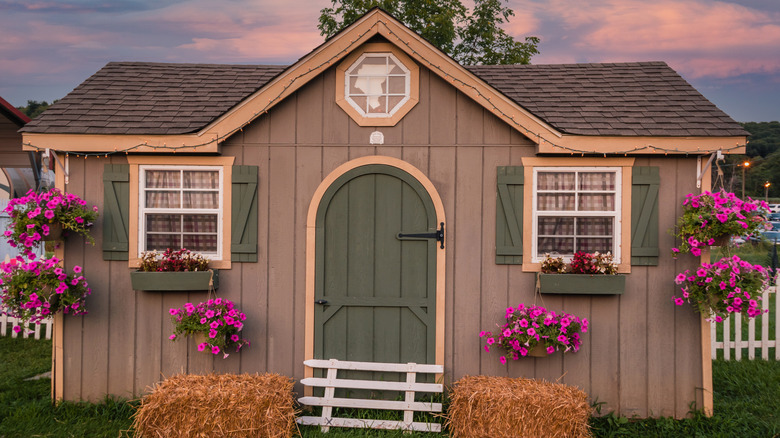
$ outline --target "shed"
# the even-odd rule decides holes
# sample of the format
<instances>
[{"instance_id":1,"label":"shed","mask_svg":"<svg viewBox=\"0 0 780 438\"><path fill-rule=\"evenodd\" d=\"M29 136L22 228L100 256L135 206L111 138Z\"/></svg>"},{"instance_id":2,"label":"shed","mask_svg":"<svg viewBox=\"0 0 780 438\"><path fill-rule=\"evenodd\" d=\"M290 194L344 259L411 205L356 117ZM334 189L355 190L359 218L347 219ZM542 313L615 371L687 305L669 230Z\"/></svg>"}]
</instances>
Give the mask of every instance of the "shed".
<instances>
[{"instance_id":1,"label":"shed","mask_svg":"<svg viewBox=\"0 0 780 438\"><path fill-rule=\"evenodd\" d=\"M578 386L609 409L626 416L686 416L691 406L712 409L709 325L689 309L672 305L674 274L697 264L692 257L674 260L669 253L675 242L665 231L674 225L684 195L710 187L703 163L713 152L743 153L747 133L663 62L551 65L461 66L380 9L373 10L290 66L178 64L111 62L23 129L26 150L53 149L68 162L69 174L58 174L58 186L98 205L103 219L95 227L96 247L68 239L63 254L67 266L82 265L93 290L85 317L57 317L53 385L55 398L98 400L108 394L129 397L142 394L148 386L176 372L277 372L299 380L311 372L302 362L312 358L444 364L446 384L476 374L544 378ZM132 289L130 277L143 250L179 244L208 254L219 273L219 296L235 301L248 316L243 332L253 345L225 359L196 352L191 342L170 342L169 308L206 299L205 291L145 291ZM543 299L546 307L588 318L591 324L579 353L499 363L496 355L483 352L478 334L501 321L506 307ZM535 284L544 251L572 251L612 251L626 280L625 292L617 295L535 295ZM199 208L190 211L154 201L161 185L188 193ZM565 212L569 196L591 197L580 212ZM398 236L443 232L443 240Z\"/></svg>"}]
</instances>

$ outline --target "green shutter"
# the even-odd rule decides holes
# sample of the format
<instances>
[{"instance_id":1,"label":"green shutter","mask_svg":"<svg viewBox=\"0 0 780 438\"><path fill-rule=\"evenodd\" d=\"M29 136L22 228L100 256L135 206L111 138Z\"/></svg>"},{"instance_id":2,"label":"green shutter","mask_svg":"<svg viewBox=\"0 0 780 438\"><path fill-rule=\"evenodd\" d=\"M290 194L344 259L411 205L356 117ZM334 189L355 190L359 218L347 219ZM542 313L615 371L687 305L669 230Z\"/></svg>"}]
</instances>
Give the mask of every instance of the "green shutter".
<instances>
[{"instance_id":1,"label":"green shutter","mask_svg":"<svg viewBox=\"0 0 780 438\"><path fill-rule=\"evenodd\" d=\"M522 166L498 166L497 171L496 229L496 264L522 264L523 245L522 240L522 233L524 190L524 172Z\"/></svg>"},{"instance_id":2,"label":"green shutter","mask_svg":"<svg viewBox=\"0 0 780 438\"><path fill-rule=\"evenodd\" d=\"M104 192L103 231L103 240L102 247L104 260L128 260L129 188L129 164L105 164L103 176Z\"/></svg>"},{"instance_id":3,"label":"green shutter","mask_svg":"<svg viewBox=\"0 0 780 438\"><path fill-rule=\"evenodd\" d=\"M632 168L632 209L631 232L632 236L631 243L631 265L658 265L659 251L659 225L658 200L660 179L659 172L659 167L640 167Z\"/></svg>"},{"instance_id":4,"label":"green shutter","mask_svg":"<svg viewBox=\"0 0 780 438\"><path fill-rule=\"evenodd\" d=\"M257 262L258 216L258 201L257 196L258 174L258 166L241 166L237 165L232 167L232 225L231 248L233 262Z\"/></svg>"}]
</instances>

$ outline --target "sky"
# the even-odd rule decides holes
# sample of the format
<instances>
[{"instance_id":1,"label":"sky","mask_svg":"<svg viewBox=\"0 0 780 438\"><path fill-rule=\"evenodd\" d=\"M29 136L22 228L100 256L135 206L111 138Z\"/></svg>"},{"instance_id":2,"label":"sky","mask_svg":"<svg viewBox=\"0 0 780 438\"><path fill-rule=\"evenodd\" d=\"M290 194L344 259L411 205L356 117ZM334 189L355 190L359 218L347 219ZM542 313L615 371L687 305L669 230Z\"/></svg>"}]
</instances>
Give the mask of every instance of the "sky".
<instances>
[{"instance_id":1,"label":"sky","mask_svg":"<svg viewBox=\"0 0 780 438\"><path fill-rule=\"evenodd\" d=\"M331 6L330 0L0 0L0 96L16 106L25 105L28 100L49 101L61 98L109 61L130 61L247 64L291 64L323 42L316 27L320 9ZM506 3L515 13L504 29L519 40L531 35L541 38L540 53L531 59L533 64L652 61L665 61L719 108L739 122L780 120L780 0L510 0Z\"/></svg>"}]
</instances>

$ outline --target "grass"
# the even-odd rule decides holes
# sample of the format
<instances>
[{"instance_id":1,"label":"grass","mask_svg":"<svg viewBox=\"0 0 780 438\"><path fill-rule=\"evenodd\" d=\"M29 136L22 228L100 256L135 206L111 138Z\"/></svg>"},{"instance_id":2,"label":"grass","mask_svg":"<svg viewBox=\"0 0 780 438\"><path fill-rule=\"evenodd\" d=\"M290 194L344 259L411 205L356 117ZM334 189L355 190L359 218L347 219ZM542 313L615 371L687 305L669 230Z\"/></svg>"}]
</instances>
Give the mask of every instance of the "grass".
<instances>
[{"instance_id":1,"label":"grass","mask_svg":"<svg viewBox=\"0 0 780 438\"><path fill-rule=\"evenodd\" d=\"M0 437L109 437L132 436L129 430L135 403L119 400L107 399L98 404L64 402L54 406L49 399L51 379L24 380L50 370L51 345L49 341L0 337ZM780 361L727 361L717 360L713 364L715 415L709 419L697 411L692 411L692 417L684 420L661 419L629 419L612 415L591 418L594 437L730 437L751 438L780 437ZM418 433L406 435L399 431L386 431L332 428L328 434L322 434L317 427L301 427L302 437L352 438L359 437L446 437L448 434ZM374 417L382 419L395 419L390 415Z\"/></svg>"},{"instance_id":2,"label":"grass","mask_svg":"<svg viewBox=\"0 0 780 438\"><path fill-rule=\"evenodd\" d=\"M47 437L117 437L130 427L134 404L123 401L108 399L98 404L86 403L63 402L54 406L50 399L51 380L47 378L29 381L24 380L51 370L51 341L4 337L0 336L0 428L0 437L6 438Z\"/></svg>"}]
</instances>

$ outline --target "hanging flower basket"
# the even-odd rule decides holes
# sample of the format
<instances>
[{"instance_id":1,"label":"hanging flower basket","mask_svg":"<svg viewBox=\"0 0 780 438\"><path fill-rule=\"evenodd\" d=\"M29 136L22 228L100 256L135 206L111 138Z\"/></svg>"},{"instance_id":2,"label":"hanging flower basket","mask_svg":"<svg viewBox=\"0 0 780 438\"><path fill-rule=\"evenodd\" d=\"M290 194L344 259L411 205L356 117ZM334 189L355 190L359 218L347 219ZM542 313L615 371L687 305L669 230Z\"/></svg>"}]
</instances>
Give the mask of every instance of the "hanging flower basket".
<instances>
[{"instance_id":1,"label":"hanging flower basket","mask_svg":"<svg viewBox=\"0 0 780 438\"><path fill-rule=\"evenodd\" d=\"M746 236L757 235L762 231L771 228L764 216L764 212L769 210L767 204L763 201L759 201L749 198L742 200L733 193L727 192L718 192L714 193L706 191L699 195L688 194L683 202L683 214L678 220L672 234L681 241L680 246L672 249L673 255L689 252L695 256L700 256L703 249L709 246L722 246L726 244L731 236Z\"/></svg>"},{"instance_id":2,"label":"hanging flower basket","mask_svg":"<svg viewBox=\"0 0 780 438\"><path fill-rule=\"evenodd\" d=\"M64 193L56 188L39 194L31 189L24 197L12 199L4 211L10 215L11 221L4 235L12 247L20 247L22 253L31 258L35 257L32 248L39 246L41 241L50 240L59 240L67 233L80 234L88 241L94 245L94 240L89 231L98 216L97 207L87 208L87 203L74 194Z\"/></svg>"},{"instance_id":3,"label":"hanging flower basket","mask_svg":"<svg viewBox=\"0 0 780 438\"><path fill-rule=\"evenodd\" d=\"M59 266L60 260L56 258L25 261L22 256L0 263L0 279L3 288L0 292L0 314L6 314L20 320L12 330L19 332L30 323L39 324L45 319L56 313L86 314L85 299L92 292L84 278L81 266L74 266L72 274Z\"/></svg>"},{"instance_id":4,"label":"hanging flower basket","mask_svg":"<svg viewBox=\"0 0 780 438\"><path fill-rule=\"evenodd\" d=\"M767 271L762 265L754 265L735 256L723 258L716 263L704 263L694 272L687 270L677 275L675 282L680 288L682 295L672 297L675 304L681 306L688 302L702 315L709 320L719 322L732 313L744 312L751 318L758 316L764 313L759 302L761 298L761 294L769 284L769 276Z\"/></svg>"},{"instance_id":5,"label":"hanging flower basket","mask_svg":"<svg viewBox=\"0 0 780 438\"><path fill-rule=\"evenodd\" d=\"M492 347L497 347L505 352L500 358L501 363L506 363L507 359L517 360L522 357L542 355L542 357L552 354L558 351L566 352L579 350L581 343L581 333L587 332L588 323L587 319L564 313L560 314L535 305L529 307L521 304L516 308L508 307L505 314L506 323L497 326L497 330L495 335L490 331L483 331L478 335L485 340L484 350L489 352Z\"/></svg>"},{"instance_id":6,"label":"hanging flower basket","mask_svg":"<svg viewBox=\"0 0 780 438\"><path fill-rule=\"evenodd\" d=\"M182 336L193 336L198 350L216 355L222 353L224 359L229 356L228 350L235 348L237 353L245 346L249 346L250 342L240 336L247 316L236 308L232 301L220 298L214 298L197 304L187 303L181 308L171 308L169 312L174 328L174 333L168 338L173 341Z\"/></svg>"}]
</instances>

